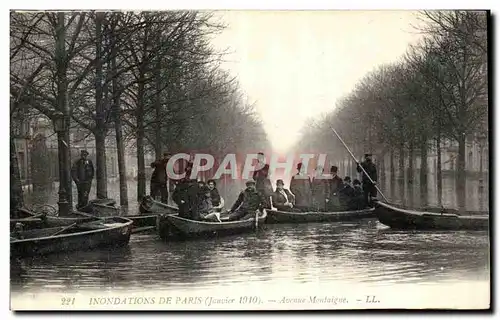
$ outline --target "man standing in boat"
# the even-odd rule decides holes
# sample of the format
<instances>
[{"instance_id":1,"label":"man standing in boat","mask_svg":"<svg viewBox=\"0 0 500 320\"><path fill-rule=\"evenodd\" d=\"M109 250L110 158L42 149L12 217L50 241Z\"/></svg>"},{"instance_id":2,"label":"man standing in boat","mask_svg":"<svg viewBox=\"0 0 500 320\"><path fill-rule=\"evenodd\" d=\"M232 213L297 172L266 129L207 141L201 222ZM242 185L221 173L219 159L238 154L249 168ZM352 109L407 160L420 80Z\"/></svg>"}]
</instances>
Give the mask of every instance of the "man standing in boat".
<instances>
[{"instance_id":1,"label":"man standing in boat","mask_svg":"<svg viewBox=\"0 0 500 320\"><path fill-rule=\"evenodd\" d=\"M377 181L377 170L375 165L372 160L372 154L367 153L365 156L365 161L360 164L358 163L357 167L357 171L362 173L362 189L363 187L365 206L372 206L372 200L376 198L377 194L377 190L375 184ZM370 182L370 177L373 181L374 183ZM366 172L369 176L369 177L364 173ZM365 172L361 169L363 168Z\"/></svg>"},{"instance_id":2,"label":"man standing in boat","mask_svg":"<svg viewBox=\"0 0 500 320\"><path fill-rule=\"evenodd\" d=\"M77 209L80 209L84 207L88 204L90 190L95 171L93 164L91 160L87 158L89 154L86 150L82 150L80 159L74 162L71 172L71 176L77 187L78 197Z\"/></svg>"},{"instance_id":3,"label":"man standing in boat","mask_svg":"<svg viewBox=\"0 0 500 320\"><path fill-rule=\"evenodd\" d=\"M257 191L261 193L265 200L265 207L269 209L271 208L270 202L270 198L273 194L273 190L271 182L269 178L269 166L266 162L264 153L260 152L258 154L258 166L260 169L254 171L253 175L253 179L256 183L256 187Z\"/></svg>"},{"instance_id":4,"label":"man standing in boat","mask_svg":"<svg viewBox=\"0 0 500 320\"><path fill-rule=\"evenodd\" d=\"M328 203L330 200L329 183L328 179L324 175L324 169L320 164L316 169L315 174L311 180L312 204L314 211L321 212L326 211Z\"/></svg>"},{"instance_id":5,"label":"man standing in boat","mask_svg":"<svg viewBox=\"0 0 500 320\"><path fill-rule=\"evenodd\" d=\"M154 200L158 194L158 192L161 196L161 202L167 204L168 204L168 188L167 184L169 179L168 178L166 170L166 167L169 160L169 156L167 152L163 153L163 158L151 163L151 166L154 170L151 177L150 186L150 195Z\"/></svg>"},{"instance_id":6,"label":"man standing in boat","mask_svg":"<svg viewBox=\"0 0 500 320\"><path fill-rule=\"evenodd\" d=\"M298 173L292 177L290 184L290 189L291 193L295 195L295 207L302 210L309 210L311 205L312 195L312 190L311 181L305 170L302 163L298 163L297 167Z\"/></svg>"}]
</instances>

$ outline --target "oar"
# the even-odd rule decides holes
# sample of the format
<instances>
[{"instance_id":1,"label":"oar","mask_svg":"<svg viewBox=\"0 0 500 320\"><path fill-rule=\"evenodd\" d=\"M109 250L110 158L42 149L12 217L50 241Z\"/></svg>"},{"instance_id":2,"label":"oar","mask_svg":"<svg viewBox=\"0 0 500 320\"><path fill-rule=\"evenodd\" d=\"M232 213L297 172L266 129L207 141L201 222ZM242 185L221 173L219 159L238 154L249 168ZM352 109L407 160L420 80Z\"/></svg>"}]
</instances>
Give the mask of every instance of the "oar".
<instances>
[{"instance_id":1,"label":"oar","mask_svg":"<svg viewBox=\"0 0 500 320\"><path fill-rule=\"evenodd\" d=\"M382 192L375 183L370 176L363 167L358 161L355 157L342 139L333 127L331 127L332 130L344 146L354 160L361 168L364 173L369 179L371 183L375 186L377 190L382 196L387 203L389 203L388 199L386 198Z\"/></svg>"},{"instance_id":2,"label":"oar","mask_svg":"<svg viewBox=\"0 0 500 320\"><path fill-rule=\"evenodd\" d=\"M67 226L60 230L50 236L51 237L55 236L62 233L63 232L71 228L75 227L78 223L76 222L72 224L68 226Z\"/></svg>"}]
</instances>

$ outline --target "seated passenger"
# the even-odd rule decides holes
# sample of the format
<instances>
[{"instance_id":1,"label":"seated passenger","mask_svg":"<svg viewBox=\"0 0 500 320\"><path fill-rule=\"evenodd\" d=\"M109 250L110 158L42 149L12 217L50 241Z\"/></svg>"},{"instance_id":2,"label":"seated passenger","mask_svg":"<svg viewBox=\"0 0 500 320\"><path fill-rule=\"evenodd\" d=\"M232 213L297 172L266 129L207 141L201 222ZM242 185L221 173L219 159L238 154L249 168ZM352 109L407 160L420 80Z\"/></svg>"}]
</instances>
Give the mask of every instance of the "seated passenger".
<instances>
[{"instance_id":1,"label":"seated passenger","mask_svg":"<svg viewBox=\"0 0 500 320\"><path fill-rule=\"evenodd\" d=\"M279 179L276 182L276 189L272 196L272 206L281 211L290 211L290 209L294 208L295 202L295 196L288 190L284 188L284 184L283 180Z\"/></svg>"},{"instance_id":2,"label":"seated passenger","mask_svg":"<svg viewBox=\"0 0 500 320\"><path fill-rule=\"evenodd\" d=\"M255 217L256 210L262 211L266 204L266 203L263 197L256 189L256 185L255 181L246 181L246 189L239 194L238 198L232 207L228 219L231 221L250 218Z\"/></svg>"},{"instance_id":3,"label":"seated passenger","mask_svg":"<svg viewBox=\"0 0 500 320\"><path fill-rule=\"evenodd\" d=\"M208 180L207 185L210 191L211 199L214 211L221 212L224 207L224 201L223 197L221 197L217 188L216 187L216 182L213 180Z\"/></svg>"}]
</instances>

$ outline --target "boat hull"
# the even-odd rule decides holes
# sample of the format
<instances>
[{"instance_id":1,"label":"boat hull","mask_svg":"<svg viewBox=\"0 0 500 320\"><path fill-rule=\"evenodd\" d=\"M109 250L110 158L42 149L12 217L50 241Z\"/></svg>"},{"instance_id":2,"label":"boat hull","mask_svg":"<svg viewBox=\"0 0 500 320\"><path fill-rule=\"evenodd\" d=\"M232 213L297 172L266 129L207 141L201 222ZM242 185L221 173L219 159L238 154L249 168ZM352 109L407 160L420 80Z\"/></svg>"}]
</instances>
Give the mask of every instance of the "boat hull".
<instances>
[{"instance_id":1,"label":"boat hull","mask_svg":"<svg viewBox=\"0 0 500 320\"><path fill-rule=\"evenodd\" d=\"M179 239L205 237L216 237L251 232L263 226L268 213L264 210L264 212L260 214L256 224L255 218L250 218L245 220L216 222L196 221L179 217L176 215L164 215L158 216L157 223L157 232L160 237L165 240L170 238L175 239Z\"/></svg>"},{"instance_id":2,"label":"boat hull","mask_svg":"<svg viewBox=\"0 0 500 320\"><path fill-rule=\"evenodd\" d=\"M456 214L428 212L424 211L418 211L398 208L382 202L376 202L375 214L381 223L394 229L415 230L489 230L489 216L485 214L465 215L461 216Z\"/></svg>"},{"instance_id":3,"label":"boat hull","mask_svg":"<svg viewBox=\"0 0 500 320\"><path fill-rule=\"evenodd\" d=\"M19 257L42 256L55 253L83 250L87 250L99 247L108 246L122 246L128 244L132 229L132 221L121 217L113 217L101 222L96 222L82 223L75 232L49 236L64 227L47 228L43 229L26 231L23 234L27 236L40 234L40 236L33 237L17 240L11 240L11 257Z\"/></svg>"},{"instance_id":4,"label":"boat hull","mask_svg":"<svg viewBox=\"0 0 500 320\"><path fill-rule=\"evenodd\" d=\"M368 208L366 209L353 211L331 212L295 212L273 211L268 211L266 222L270 224L287 223L307 223L328 222L332 222L356 220L367 218L375 218L374 208Z\"/></svg>"}]
</instances>

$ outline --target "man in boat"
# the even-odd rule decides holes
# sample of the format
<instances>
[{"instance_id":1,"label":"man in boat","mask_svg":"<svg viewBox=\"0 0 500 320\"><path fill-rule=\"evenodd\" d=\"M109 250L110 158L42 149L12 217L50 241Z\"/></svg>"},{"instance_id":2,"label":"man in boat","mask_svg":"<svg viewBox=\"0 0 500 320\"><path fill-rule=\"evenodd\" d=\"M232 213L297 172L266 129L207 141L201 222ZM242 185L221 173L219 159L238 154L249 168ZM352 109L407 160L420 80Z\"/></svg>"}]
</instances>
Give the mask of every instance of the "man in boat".
<instances>
[{"instance_id":1,"label":"man in boat","mask_svg":"<svg viewBox=\"0 0 500 320\"><path fill-rule=\"evenodd\" d=\"M329 210L335 211L340 209L341 207L339 196L339 192L342 188L343 187L343 183L342 179L338 175L338 167L336 166L331 166L330 170L329 189L330 195Z\"/></svg>"},{"instance_id":2,"label":"man in boat","mask_svg":"<svg viewBox=\"0 0 500 320\"><path fill-rule=\"evenodd\" d=\"M82 150L80 159L74 162L71 172L71 176L77 187L78 197L77 209L83 208L88 205L89 194L91 187L92 182L94 175L94 168L93 164L91 160L87 158L89 154L86 150Z\"/></svg>"},{"instance_id":3,"label":"man in boat","mask_svg":"<svg viewBox=\"0 0 500 320\"><path fill-rule=\"evenodd\" d=\"M191 219L196 216L196 214L198 203L198 191L199 187L196 179L192 179L190 178L192 167L187 166L186 170L186 174L183 178L179 180L177 184L172 197L174 202L178 205L179 209L179 216L186 218Z\"/></svg>"},{"instance_id":4,"label":"man in boat","mask_svg":"<svg viewBox=\"0 0 500 320\"><path fill-rule=\"evenodd\" d=\"M290 211L294 208L295 200L295 196L288 190L284 188L284 184L283 180L279 179L276 182L276 189L272 197L272 204L277 210L284 211Z\"/></svg>"},{"instance_id":5,"label":"man in boat","mask_svg":"<svg viewBox=\"0 0 500 320\"><path fill-rule=\"evenodd\" d=\"M354 206L353 202L354 196L354 189L352 185L351 184L351 178L348 176L346 176L343 183L342 187L338 192L339 196L340 204L342 208L347 208L347 210L351 210Z\"/></svg>"},{"instance_id":6,"label":"man in boat","mask_svg":"<svg viewBox=\"0 0 500 320\"><path fill-rule=\"evenodd\" d=\"M372 206L372 200L376 198L377 194L377 190L375 185L377 181L377 170L375 165L372 160L372 154L367 153L365 156L365 161L360 164L357 164L357 171L362 173L362 187L364 195L365 206ZM362 169L370 176L368 177ZM374 183L370 182L370 178L372 179Z\"/></svg>"},{"instance_id":7,"label":"man in boat","mask_svg":"<svg viewBox=\"0 0 500 320\"><path fill-rule=\"evenodd\" d=\"M265 207L269 209L271 208L270 199L273 193L273 190L271 182L269 178L269 165L265 163L266 161L264 153L260 152L258 154L258 165L260 168L259 170L255 170L253 174L253 179L256 183L256 187L257 191L261 193L265 200Z\"/></svg>"},{"instance_id":8,"label":"man in boat","mask_svg":"<svg viewBox=\"0 0 500 320\"><path fill-rule=\"evenodd\" d=\"M318 166L315 171L315 175L312 179L311 183L312 199L312 203L314 211L322 212L326 211L330 196L329 191L329 182L327 177L323 176L324 170L322 166Z\"/></svg>"},{"instance_id":9,"label":"man in boat","mask_svg":"<svg viewBox=\"0 0 500 320\"><path fill-rule=\"evenodd\" d=\"M312 191L311 190L311 182L302 163L298 163L297 167L298 173L292 177L290 184L290 189L291 193L295 195L295 207L304 211L308 211L311 206Z\"/></svg>"},{"instance_id":10,"label":"man in boat","mask_svg":"<svg viewBox=\"0 0 500 320\"><path fill-rule=\"evenodd\" d=\"M156 198L159 193L161 197L161 202L168 204L168 187L167 185L169 181L166 170L166 167L169 160L169 153L165 152L162 159L157 160L150 165L154 169L151 177L150 186L150 194L153 199L157 199Z\"/></svg>"},{"instance_id":11,"label":"man in boat","mask_svg":"<svg viewBox=\"0 0 500 320\"><path fill-rule=\"evenodd\" d=\"M224 207L224 201L223 197L221 197L217 188L216 189L216 184L215 180L211 179L207 181L207 185L210 191L210 194L213 207L214 211L219 212L221 212Z\"/></svg>"},{"instance_id":12,"label":"man in boat","mask_svg":"<svg viewBox=\"0 0 500 320\"><path fill-rule=\"evenodd\" d=\"M361 183L358 179L354 179L353 182L353 192L352 207L357 210L363 209L365 206L364 198L364 194L362 189L361 187Z\"/></svg>"},{"instance_id":13,"label":"man in boat","mask_svg":"<svg viewBox=\"0 0 500 320\"><path fill-rule=\"evenodd\" d=\"M236 201L230 210L228 219L231 221L238 220L245 218L248 216L254 217L256 210L262 211L265 207L266 203L264 198L262 194L257 191L255 181L250 180L246 182L246 189L241 192L238 197Z\"/></svg>"}]
</instances>

